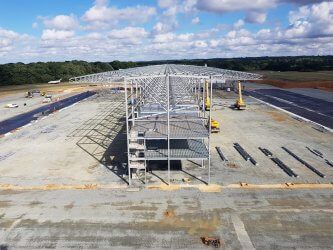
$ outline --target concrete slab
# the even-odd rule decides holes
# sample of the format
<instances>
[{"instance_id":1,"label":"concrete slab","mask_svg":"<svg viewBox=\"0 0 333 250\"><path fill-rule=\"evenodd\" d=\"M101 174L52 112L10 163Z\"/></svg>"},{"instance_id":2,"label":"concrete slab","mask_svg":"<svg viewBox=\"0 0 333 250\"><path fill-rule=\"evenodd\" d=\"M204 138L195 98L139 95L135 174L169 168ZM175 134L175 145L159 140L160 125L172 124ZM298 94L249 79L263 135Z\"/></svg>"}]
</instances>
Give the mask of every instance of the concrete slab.
<instances>
[{"instance_id":1,"label":"concrete slab","mask_svg":"<svg viewBox=\"0 0 333 250\"><path fill-rule=\"evenodd\" d=\"M173 188L148 188L159 186L167 179L167 171L154 170L147 175L147 187L138 180L133 187L127 188L126 168L121 164L126 162L126 147L124 124L123 96L103 90L96 95L68 108L51 115L0 139L0 244L3 249L74 248L159 249L163 248L182 249L207 249L200 240L201 236L218 237L222 241L222 249L239 249L253 247L257 249L287 249L292 248L329 249L333 244L332 217L333 197L332 188L308 188L283 189L278 186L282 183L331 183L333 179L333 170L324 160L307 151L306 146L320 150L326 158L332 160L333 138L331 133L317 131L311 124L294 119L290 116L250 98L245 99L248 106L247 111L238 111L228 108L237 99L234 93L216 92L213 118L221 123L221 133L212 135L212 182L217 185L205 186L209 169L200 167L200 162L173 162L177 168L171 174ZM261 146L269 149L301 177L297 178L289 177L257 148ZM302 165L281 149L282 145L291 148L299 156L326 174L326 178L321 178ZM243 159L232 146L236 141L253 156L260 165L255 166ZM230 162L222 162L214 146L220 146ZM250 186L242 188L231 185L241 182L257 184L261 187Z\"/></svg>"},{"instance_id":2,"label":"concrete slab","mask_svg":"<svg viewBox=\"0 0 333 250\"><path fill-rule=\"evenodd\" d=\"M0 191L1 204L0 208L1 224L1 244L9 249L24 248L72 248L89 249L93 248L142 249L170 248L175 249L207 249L200 240L201 236L218 237L222 241L222 249L240 249L251 244L257 249L287 249L292 248L329 249L333 243L332 214L332 192L317 190L296 190L290 191L264 190L260 191L248 190L227 190L220 193L202 193L195 190L185 190L174 192L143 190L139 192L89 190L79 191L62 190L58 191L32 191L26 192Z\"/></svg>"}]
</instances>

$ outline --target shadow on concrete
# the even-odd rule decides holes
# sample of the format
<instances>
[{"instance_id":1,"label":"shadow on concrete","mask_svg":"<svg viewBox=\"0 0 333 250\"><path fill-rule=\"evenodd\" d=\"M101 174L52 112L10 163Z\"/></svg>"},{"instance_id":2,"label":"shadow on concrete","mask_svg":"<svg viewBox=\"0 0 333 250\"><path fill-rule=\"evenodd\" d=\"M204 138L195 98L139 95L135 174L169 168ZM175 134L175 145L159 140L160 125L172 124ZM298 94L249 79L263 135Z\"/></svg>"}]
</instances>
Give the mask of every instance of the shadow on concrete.
<instances>
[{"instance_id":1,"label":"shadow on concrete","mask_svg":"<svg viewBox=\"0 0 333 250\"><path fill-rule=\"evenodd\" d=\"M157 178L165 184L168 184L168 182L159 175L158 176L157 171L167 172L168 170L168 161L156 161L152 160L147 162L147 172L148 172ZM170 162L170 171L181 171L182 169L182 162L179 160L173 160L171 161Z\"/></svg>"},{"instance_id":2,"label":"shadow on concrete","mask_svg":"<svg viewBox=\"0 0 333 250\"><path fill-rule=\"evenodd\" d=\"M68 135L68 137L79 138L76 144L79 147L110 171L119 177L123 181L128 184L127 152L126 133L125 108L124 97L122 94L111 94L111 92L105 91L98 93L88 101L96 103L100 103L100 111L93 117L82 124ZM167 181L157 174L168 171L168 166L167 161L147 161L147 171L167 185ZM193 178L205 183L207 183L182 169L182 161L174 160L169 163L171 163L171 171L181 171ZM190 161L198 166L200 166L200 164Z\"/></svg>"},{"instance_id":3,"label":"shadow on concrete","mask_svg":"<svg viewBox=\"0 0 333 250\"><path fill-rule=\"evenodd\" d=\"M127 167L123 164L127 162L126 126L125 117L125 109L124 96L121 94L111 94L111 92L104 91L97 94L93 101L100 102L101 104L101 111L92 118L83 123L82 125L70 133L69 137L77 137L81 138L77 141L76 145L99 162L109 170L115 174L126 183L128 183L126 179L122 176L127 174ZM110 103L107 105L104 103Z\"/></svg>"},{"instance_id":4,"label":"shadow on concrete","mask_svg":"<svg viewBox=\"0 0 333 250\"><path fill-rule=\"evenodd\" d=\"M195 179L207 185L208 185L208 182L207 182L203 180L188 172L184 170L181 170L182 172L188 175L194 179Z\"/></svg>"},{"instance_id":5,"label":"shadow on concrete","mask_svg":"<svg viewBox=\"0 0 333 250\"><path fill-rule=\"evenodd\" d=\"M0 250L8 250L8 248L9 250L8 245L4 244L0 244Z\"/></svg>"},{"instance_id":6,"label":"shadow on concrete","mask_svg":"<svg viewBox=\"0 0 333 250\"><path fill-rule=\"evenodd\" d=\"M154 171L152 170L161 171L168 171L168 162L167 160L163 161L159 160L159 161L150 160L147 165L148 171ZM182 164L180 160L171 160L170 163L170 171L178 171L182 170Z\"/></svg>"},{"instance_id":7,"label":"shadow on concrete","mask_svg":"<svg viewBox=\"0 0 333 250\"><path fill-rule=\"evenodd\" d=\"M195 165L199 167L201 167L201 164L198 163L192 160L187 160L190 162Z\"/></svg>"}]
</instances>

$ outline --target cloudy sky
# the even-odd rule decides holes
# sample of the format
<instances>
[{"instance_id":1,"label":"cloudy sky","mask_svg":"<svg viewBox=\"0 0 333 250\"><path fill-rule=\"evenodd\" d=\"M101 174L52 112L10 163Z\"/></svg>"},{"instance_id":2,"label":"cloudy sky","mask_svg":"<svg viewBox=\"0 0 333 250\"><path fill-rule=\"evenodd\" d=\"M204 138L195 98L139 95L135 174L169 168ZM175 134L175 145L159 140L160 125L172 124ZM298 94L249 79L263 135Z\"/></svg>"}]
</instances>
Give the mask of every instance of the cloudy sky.
<instances>
[{"instance_id":1,"label":"cloudy sky","mask_svg":"<svg viewBox=\"0 0 333 250\"><path fill-rule=\"evenodd\" d=\"M76 59L94 61L131 60L149 60L195 58L300 55L333 55L333 1L297 0L139 0L20 0L0 0L0 63L15 62L60 61Z\"/></svg>"}]
</instances>

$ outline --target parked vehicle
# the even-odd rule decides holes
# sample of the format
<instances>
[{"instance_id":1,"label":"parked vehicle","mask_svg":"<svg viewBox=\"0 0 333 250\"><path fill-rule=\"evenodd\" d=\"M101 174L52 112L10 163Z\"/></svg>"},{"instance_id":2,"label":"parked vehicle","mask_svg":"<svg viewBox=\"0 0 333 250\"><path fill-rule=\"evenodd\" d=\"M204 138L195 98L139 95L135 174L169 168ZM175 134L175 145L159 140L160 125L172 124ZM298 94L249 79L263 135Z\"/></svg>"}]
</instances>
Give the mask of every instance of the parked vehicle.
<instances>
[{"instance_id":1,"label":"parked vehicle","mask_svg":"<svg viewBox=\"0 0 333 250\"><path fill-rule=\"evenodd\" d=\"M11 103L10 104L6 104L5 107L8 108L15 108L19 107L17 104Z\"/></svg>"}]
</instances>

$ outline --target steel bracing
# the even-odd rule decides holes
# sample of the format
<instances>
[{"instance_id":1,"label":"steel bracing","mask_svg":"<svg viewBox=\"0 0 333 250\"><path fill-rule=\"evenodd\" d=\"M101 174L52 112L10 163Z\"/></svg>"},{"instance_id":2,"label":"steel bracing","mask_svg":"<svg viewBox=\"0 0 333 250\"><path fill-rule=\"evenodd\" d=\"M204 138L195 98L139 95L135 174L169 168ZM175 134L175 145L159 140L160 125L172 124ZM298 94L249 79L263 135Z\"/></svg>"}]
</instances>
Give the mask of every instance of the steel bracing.
<instances>
[{"instance_id":1,"label":"steel bracing","mask_svg":"<svg viewBox=\"0 0 333 250\"><path fill-rule=\"evenodd\" d=\"M196 76L210 76L214 80L254 80L262 78L257 74L248 73L244 72L208 67L188 65L183 65L165 64L163 65L157 65L141 67L132 68L120 70L104 72L100 73L81 76L71 78L69 82L80 83L112 83L116 81L124 81L124 79L130 77L148 76L157 75L155 76L164 75L181 75L185 76L189 75Z\"/></svg>"},{"instance_id":2,"label":"steel bracing","mask_svg":"<svg viewBox=\"0 0 333 250\"><path fill-rule=\"evenodd\" d=\"M146 182L147 163L152 160L162 160L168 163L168 181L170 185L170 164L172 160L192 160L199 161L202 168L208 170L208 179L206 183L210 184L210 161L211 109L213 105L212 92L212 81L239 80L249 80L260 79L260 75L235 71L206 67L186 65L171 65L167 64L134 68L75 77L70 80L76 83L112 83L116 81L124 82L126 115L127 145L129 184L131 184L133 173L144 172ZM206 112L205 101L207 97L211 100L210 109ZM207 83L209 88L205 88Z\"/></svg>"},{"instance_id":3,"label":"steel bracing","mask_svg":"<svg viewBox=\"0 0 333 250\"><path fill-rule=\"evenodd\" d=\"M209 144L210 136L208 122L210 114L202 108L203 98L203 92L201 92L205 80L209 80L209 78L201 76L182 76L168 74L161 76L144 76L125 78L126 122L127 122L128 146L128 159L129 177L132 171L137 171L141 169L146 173L147 165L147 161L155 160L164 160L168 162L168 183L170 183L170 162L173 160L182 160L189 159L201 161L201 166L210 168L210 159ZM210 176L206 182L210 183ZM131 177L128 182L131 183Z\"/></svg>"}]
</instances>

